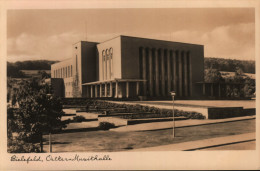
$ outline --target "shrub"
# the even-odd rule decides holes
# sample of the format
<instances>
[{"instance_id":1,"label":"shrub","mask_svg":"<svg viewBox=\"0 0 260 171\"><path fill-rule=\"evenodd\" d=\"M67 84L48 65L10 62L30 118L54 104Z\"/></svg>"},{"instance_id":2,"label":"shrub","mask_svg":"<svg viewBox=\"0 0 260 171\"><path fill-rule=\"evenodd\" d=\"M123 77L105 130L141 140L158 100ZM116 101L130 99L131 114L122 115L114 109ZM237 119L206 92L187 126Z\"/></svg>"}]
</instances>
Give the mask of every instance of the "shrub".
<instances>
[{"instance_id":1,"label":"shrub","mask_svg":"<svg viewBox=\"0 0 260 171\"><path fill-rule=\"evenodd\" d=\"M86 120L85 117L81 116L76 116L74 117L73 118L73 122L82 122Z\"/></svg>"},{"instance_id":2,"label":"shrub","mask_svg":"<svg viewBox=\"0 0 260 171\"><path fill-rule=\"evenodd\" d=\"M154 107L147 106L143 106L138 104L137 105L123 104L117 104L104 101L97 100L93 100L91 105L95 107L97 111L95 112L99 113L103 113L105 112L99 109L114 108L125 108L125 111L131 113L143 113L150 112L158 115L158 117L166 116L167 117L172 117L172 109L161 109ZM179 117L181 116L186 117L190 119L205 119L205 115L204 117L201 113L194 112L182 111L175 109L174 111L174 115L175 117ZM130 116L129 116L126 118L130 119ZM120 109L119 113L121 111ZM131 116L131 117L135 117L133 116ZM114 110L117 111L119 110ZM109 112L108 113L109 115Z\"/></svg>"},{"instance_id":3,"label":"shrub","mask_svg":"<svg viewBox=\"0 0 260 171\"><path fill-rule=\"evenodd\" d=\"M109 130L111 128L115 128L115 125L113 123L105 122L100 122L99 125L99 129L104 130Z\"/></svg>"}]
</instances>

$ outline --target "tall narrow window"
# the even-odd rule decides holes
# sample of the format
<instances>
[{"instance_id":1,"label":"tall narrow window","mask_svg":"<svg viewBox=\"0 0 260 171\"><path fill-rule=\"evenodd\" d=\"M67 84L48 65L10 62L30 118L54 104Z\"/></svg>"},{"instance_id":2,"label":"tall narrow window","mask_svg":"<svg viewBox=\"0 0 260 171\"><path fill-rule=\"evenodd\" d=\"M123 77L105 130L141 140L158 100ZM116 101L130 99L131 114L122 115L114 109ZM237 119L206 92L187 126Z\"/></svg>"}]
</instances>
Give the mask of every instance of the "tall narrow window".
<instances>
[{"instance_id":1,"label":"tall narrow window","mask_svg":"<svg viewBox=\"0 0 260 171\"><path fill-rule=\"evenodd\" d=\"M113 59L112 61L113 55L113 48L111 48L109 49L110 59L110 79L113 78Z\"/></svg>"},{"instance_id":2,"label":"tall narrow window","mask_svg":"<svg viewBox=\"0 0 260 171\"><path fill-rule=\"evenodd\" d=\"M109 61L109 51L107 48L106 52L106 56L105 61L106 59L105 63L106 73L106 80L109 79L110 79L110 70L109 66L110 68Z\"/></svg>"},{"instance_id":3,"label":"tall narrow window","mask_svg":"<svg viewBox=\"0 0 260 171\"><path fill-rule=\"evenodd\" d=\"M71 66L71 76L73 76L72 65Z\"/></svg>"},{"instance_id":4,"label":"tall narrow window","mask_svg":"<svg viewBox=\"0 0 260 171\"><path fill-rule=\"evenodd\" d=\"M105 50L103 50L102 53L102 77L104 81L105 79L105 61L106 55L105 54Z\"/></svg>"}]
</instances>

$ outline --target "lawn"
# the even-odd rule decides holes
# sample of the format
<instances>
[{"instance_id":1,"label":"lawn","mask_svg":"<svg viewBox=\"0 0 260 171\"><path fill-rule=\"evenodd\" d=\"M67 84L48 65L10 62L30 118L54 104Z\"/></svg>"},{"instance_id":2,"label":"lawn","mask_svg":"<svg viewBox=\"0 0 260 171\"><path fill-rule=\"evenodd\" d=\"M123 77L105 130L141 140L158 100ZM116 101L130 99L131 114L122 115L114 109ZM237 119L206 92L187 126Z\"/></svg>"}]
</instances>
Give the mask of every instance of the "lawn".
<instances>
[{"instance_id":1,"label":"lawn","mask_svg":"<svg viewBox=\"0 0 260 171\"><path fill-rule=\"evenodd\" d=\"M255 100L175 100L175 104L179 106L202 107L238 107L251 108L255 108ZM172 106L172 101L167 101L141 101L135 102L137 101L130 101L126 103L133 103L145 105L146 104L154 105L167 106Z\"/></svg>"},{"instance_id":2,"label":"lawn","mask_svg":"<svg viewBox=\"0 0 260 171\"><path fill-rule=\"evenodd\" d=\"M190 127L178 128L176 130L176 136L173 140L172 136L172 129L160 130L153 131L133 132L125 132L103 131L94 131L78 132L68 133L54 134L52 135L53 143L53 152L104 152L123 151L131 149L135 149L177 143L197 140L225 136L240 134L246 133L255 132L255 119L251 120L247 120L226 123L222 123L216 124ZM47 151L48 147L47 141L44 146L44 150ZM43 137L49 140L47 135Z\"/></svg>"}]
</instances>

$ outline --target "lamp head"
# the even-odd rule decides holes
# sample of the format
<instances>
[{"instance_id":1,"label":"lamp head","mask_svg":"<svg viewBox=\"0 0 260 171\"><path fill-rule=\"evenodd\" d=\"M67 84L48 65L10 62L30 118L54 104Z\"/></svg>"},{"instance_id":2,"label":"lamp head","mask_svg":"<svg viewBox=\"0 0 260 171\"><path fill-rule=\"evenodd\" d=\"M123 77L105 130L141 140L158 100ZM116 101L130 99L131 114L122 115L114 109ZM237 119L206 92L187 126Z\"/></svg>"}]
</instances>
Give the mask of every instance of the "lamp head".
<instances>
[{"instance_id":1,"label":"lamp head","mask_svg":"<svg viewBox=\"0 0 260 171\"><path fill-rule=\"evenodd\" d=\"M171 91L173 92L170 92L171 96L175 96L176 95L175 91Z\"/></svg>"}]
</instances>

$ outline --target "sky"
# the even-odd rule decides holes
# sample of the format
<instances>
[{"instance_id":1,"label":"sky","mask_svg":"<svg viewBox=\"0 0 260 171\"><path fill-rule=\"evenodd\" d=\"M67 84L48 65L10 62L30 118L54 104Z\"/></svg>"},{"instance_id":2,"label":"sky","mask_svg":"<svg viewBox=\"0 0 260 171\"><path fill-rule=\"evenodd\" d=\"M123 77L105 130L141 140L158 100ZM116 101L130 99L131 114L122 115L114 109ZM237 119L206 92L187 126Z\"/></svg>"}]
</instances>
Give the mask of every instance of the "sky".
<instances>
[{"instance_id":1,"label":"sky","mask_svg":"<svg viewBox=\"0 0 260 171\"><path fill-rule=\"evenodd\" d=\"M140 9L136 8L134 9L45 9L47 10L38 9L8 10L7 15L7 60L11 62L29 60L56 60L60 61L72 57L72 44L82 40L96 42L102 42L120 35L124 35L164 40L197 44L204 44L204 57L214 57L244 60L255 60L255 13L254 8L188 8Z\"/></svg>"}]
</instances>

